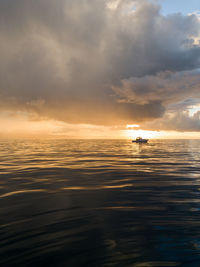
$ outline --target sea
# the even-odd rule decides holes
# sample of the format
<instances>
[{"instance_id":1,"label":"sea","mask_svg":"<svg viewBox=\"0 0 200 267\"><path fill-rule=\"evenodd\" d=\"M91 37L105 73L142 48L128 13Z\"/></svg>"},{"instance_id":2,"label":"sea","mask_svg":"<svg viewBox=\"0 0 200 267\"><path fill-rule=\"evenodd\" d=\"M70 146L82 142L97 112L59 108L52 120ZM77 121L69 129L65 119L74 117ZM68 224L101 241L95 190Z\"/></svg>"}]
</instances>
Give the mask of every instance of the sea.
<instances>
[{"instance_id":1,"label":"sea","mask_svg":"<svg viewBox=\"0 0 200 267\"><path fill-rule=\"evenodd\" d=\"M117 266L154 267L177 266L200 267L200 140L150 140L148 144L141 144L133 143L129 140L101 140L21 139L11 140L1 139L0 144L0 266L37 266L80 267Z\"/></svg>"}]
</instances>

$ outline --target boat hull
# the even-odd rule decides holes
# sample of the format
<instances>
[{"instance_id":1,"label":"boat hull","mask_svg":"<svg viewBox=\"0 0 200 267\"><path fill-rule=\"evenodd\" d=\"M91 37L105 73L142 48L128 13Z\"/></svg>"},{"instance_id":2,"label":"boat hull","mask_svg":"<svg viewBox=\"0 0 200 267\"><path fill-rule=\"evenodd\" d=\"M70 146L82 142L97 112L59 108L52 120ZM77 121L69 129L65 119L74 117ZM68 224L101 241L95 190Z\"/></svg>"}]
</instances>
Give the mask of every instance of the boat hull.
<instances>
[{"instance_id":1,"label":"boat hull","mask_svg":"<svg viewBox=\"0 0 200 267\"><path fill-rule=\"evenodd\" d=\"M132 140L133 143L147 143L149 141L146 139L144 140Z\"/></svg>"}]
</instances>

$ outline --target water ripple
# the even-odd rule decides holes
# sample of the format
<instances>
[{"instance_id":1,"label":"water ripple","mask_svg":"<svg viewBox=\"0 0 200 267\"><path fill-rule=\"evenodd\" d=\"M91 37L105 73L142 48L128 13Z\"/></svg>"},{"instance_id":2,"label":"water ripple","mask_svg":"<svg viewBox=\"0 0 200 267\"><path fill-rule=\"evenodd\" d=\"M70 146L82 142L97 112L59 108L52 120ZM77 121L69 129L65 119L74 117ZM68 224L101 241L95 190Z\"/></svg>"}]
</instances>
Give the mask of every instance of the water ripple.
<instances>
[{"instance_id":1,"label":"water ripple","mask_svg":"<svg viewBox=\"0 0 200 267\"><path fill-rule=\"evenodd\" d=\"M162 266L200 266L200 232L199 227L200 213L200 140L174 140L163 141L155 140L146 145L139 145L123 140L1 140L0 146L0 266L125 266Z\"/></svg>"}]
</instances>

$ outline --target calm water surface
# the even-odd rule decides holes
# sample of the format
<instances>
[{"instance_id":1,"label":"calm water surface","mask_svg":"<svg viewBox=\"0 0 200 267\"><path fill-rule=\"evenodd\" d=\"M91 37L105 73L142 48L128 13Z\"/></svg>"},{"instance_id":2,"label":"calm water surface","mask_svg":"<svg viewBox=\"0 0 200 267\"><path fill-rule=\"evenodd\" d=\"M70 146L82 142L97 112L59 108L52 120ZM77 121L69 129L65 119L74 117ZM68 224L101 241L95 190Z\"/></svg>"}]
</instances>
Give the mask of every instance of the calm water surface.
<instances>
[{"instance_id":1,"label":"calm water surface","mask_svg":"<svg viewBox=\"0 0 200 267\"><path fill-rule=\"evenodd\" d=\"M0 266L93 266L134 266L138 267L159 266L200 266L200 141L194 140L183 140L166 141L154 140L147 144L135 144L130 141L91 140L0 140Z\"/></svg>"}]
</instances>

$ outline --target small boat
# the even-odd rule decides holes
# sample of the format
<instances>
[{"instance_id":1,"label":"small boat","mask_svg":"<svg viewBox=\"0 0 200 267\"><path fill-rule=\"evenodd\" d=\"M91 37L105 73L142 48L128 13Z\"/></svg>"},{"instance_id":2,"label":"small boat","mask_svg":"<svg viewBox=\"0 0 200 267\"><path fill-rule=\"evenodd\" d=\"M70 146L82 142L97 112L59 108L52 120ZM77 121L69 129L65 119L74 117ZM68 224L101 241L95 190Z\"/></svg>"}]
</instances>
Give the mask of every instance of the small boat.
<instances>
[{"instance_id":1,"label":"small boat","mask_svg":"<svg viewBox=\"0 0 200 267\"><path fill-rule=\"evenodd\" d=\"M134 140L131 141L134 143L147 143L148 141L148 139L144 139L140 137L138 137Z\"/></svg>"}]
</instances>

